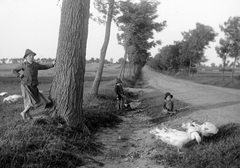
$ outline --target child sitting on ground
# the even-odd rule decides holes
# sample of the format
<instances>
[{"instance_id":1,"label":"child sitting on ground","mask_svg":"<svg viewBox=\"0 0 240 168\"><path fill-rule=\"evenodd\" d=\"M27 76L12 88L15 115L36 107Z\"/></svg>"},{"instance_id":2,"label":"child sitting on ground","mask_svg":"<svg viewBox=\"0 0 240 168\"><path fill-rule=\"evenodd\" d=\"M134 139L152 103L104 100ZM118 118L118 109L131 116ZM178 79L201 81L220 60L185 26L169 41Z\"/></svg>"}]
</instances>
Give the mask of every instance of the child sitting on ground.
<instances>
[{"instance_id":1,"label":"child sitting on ground","mask_svg":"<svg viewBox=\"0 0 240 168\"><path fill-rule=\"evenodd\" d=\"M173 94L172 96L171 93L168 92L165 94L163 106L162 113L167 114L174 115L176 112L176 110L174 110L174 103L172 99L173 98Z\"/></svg>"}]
</instances>

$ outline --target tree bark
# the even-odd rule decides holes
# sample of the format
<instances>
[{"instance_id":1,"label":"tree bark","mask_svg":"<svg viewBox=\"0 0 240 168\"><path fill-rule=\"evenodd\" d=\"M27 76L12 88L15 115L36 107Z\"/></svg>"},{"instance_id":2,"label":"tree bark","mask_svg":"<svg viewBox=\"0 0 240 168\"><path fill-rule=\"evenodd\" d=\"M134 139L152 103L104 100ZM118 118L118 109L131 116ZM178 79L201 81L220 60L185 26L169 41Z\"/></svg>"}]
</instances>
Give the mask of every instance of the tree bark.
<instances>
[{"instance_id":1,"label":"tree bark","mask_svg":"<svg viewBox=\"0 0 240 168\"><path fill-rule=\"evenodd\" d=\"M188 72L187 76L191 75L190 74L191 66L191 59L190 62Z\"/></svg>"},{"instance_id":2,"label":"tree bark","mask_svg":"<svg viewBox=\"0 0 240 168\"><path fill-rule=\"evenodd\" d=\"M83 112L82 108L83 100L83 93L84 81L85 67L86 45L88 33L89 8L90 4L89 0L64 0L62 5L61 14L61 19L60 26L58 43L56 64L55 69L55 74L50 92L50 97L53 102L53 108L51 109L52 115L63 117L68 125L73 127L82 126L83 122Z\"/></svg>"},{"instance_id":3,"label":"tree bark","mask_svg":"<svg viewBox=\"0 0 240 168\"><path fill-rule=\"evenodd\" d=\"M105 32L105 37L103 45L100 52L100 60L98 70L93 83L91 90L91 94L94 98L95 97L98 95L98 91L102 75L103 71L105 58L108 45L110 36L111 26L112 19L113 13L114 4L114 0L109 0L109 4L107 20Z\"/></svg>"},{"instance_id":4,"label":"tree bark","mask_svg":"<svg viewBox=\"0 0 240 168\"><path fill-rule=\"evenodd\" d=\"M127 52L127 45L125 41L124 47L125 51L124 58L123 70L122 68L123 72L121 80L123 81L125 73L126 66L128 53Z\"/></svg>"},{"instance_id":5,"label":"tree bark","mask_svg":"<svg viewBox=\"0 0 240 168\"><path fill-rule=\"evenodd\" d=\"M124 57L124 61L122 63L121 69L119 74L118 77L119 78L123 81L125 72L125 68L127 60L127 52L126 47L124 47L125 51Z\"/></svg>"},{"instance_id":6,"label":"tree bark","mask_svg":"<svg viewBox=\"0 0 240 168\"><path fill-rule=\"evenodd\" d=\"M231 82L233 82L234 74L236 64L237 56L235 56L235 58L232 70L231 78Z\"/></svg>"},{"instance_id":7,"label":"tree bark","mask_svg":"<svg viewBox=\"0 0 240 168\"><path fill-rule=\"evenodd\" d=\"M124 72L126 60L124 58L124 60L121 65L121 69L119 74L118 77L119 79L123 80L124 76Z\"/></svg>"},{"instance_id":8,"label":"tree bark","mask_svg":"<svg viewBox=\"0 0 240 168\"><path fill-rule=\"evenodd\" d=\"M223 61L223 66L222 75L222 79L224 82L224 75L225 69L226 61Z\"/></svg>"}]
</instances>

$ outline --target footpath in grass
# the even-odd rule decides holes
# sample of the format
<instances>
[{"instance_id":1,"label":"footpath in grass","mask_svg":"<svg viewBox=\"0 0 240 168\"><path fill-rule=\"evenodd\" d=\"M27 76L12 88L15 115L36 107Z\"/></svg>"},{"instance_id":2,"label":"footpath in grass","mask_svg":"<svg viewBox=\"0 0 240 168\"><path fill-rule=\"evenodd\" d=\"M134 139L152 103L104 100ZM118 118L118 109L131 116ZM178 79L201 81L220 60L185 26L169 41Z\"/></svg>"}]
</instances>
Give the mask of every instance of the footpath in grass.
<instances>
[{"instance_id":1,"label":"footpath in grass","mask_svg":"<svg viewBox=\"0 0 240 168\"><path fill-rule=\"evenodd\" d=\"M142 89L143 93L139 99L142 103L138 108L134 110L130 110L119 114L122 121L116 127L112 128L110 127L101 129L96 135L97 139L103 144L104 144L104 148L101 155L97 155L95 159L103 163L105 165L102 167L110 168L114 167L119 168L136 167L143 168L148 167L152 168L161 166L153 159L157 153L156 146L156 138L148 132L156 126L160 125L164 122L169 121L172 119L177 118L177 115L172 117L168 115L161 113L162 104L164 95L162 92L155 90L147 88L148 89ZM179 108L187 105L182 102L176 100ZM87 167L91 167L98 166L94 163L93 163L86 166Z\"/></svg>"}]
</instances>

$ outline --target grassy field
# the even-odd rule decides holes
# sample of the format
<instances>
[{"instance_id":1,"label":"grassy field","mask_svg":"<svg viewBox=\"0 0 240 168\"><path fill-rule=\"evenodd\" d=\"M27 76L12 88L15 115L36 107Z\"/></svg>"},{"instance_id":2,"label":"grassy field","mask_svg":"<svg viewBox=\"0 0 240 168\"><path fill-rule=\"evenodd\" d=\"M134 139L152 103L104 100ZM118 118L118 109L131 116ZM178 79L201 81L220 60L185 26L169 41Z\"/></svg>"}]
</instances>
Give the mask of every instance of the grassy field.
<instances>
[{"instance_id":1,"label":"grassy field","mask_svg":"<svg viewBox=\"0 0 240 168\"><path fill-rule=\"evenodd\" d=\"M119 72L119 65L106 65L100 87L98 99L88 99L88 94L94 78L98 64L90 64L86 66L86 74L84 84L84 106L85 122L92 134L90 135L85 135L79 130L61 126L62 119L58 118L42 118L31 121L23 121L19 113L23 110L23 102L19 101L13 104L2 103L3 98L0 96L0 167L30 167L73 168L87 164L87 159L97 163L101 168L101 163L90 158L92 156L103 155L104 149L104 145L98 141L98 135L99 131L108 128L112 130L118 129L119 124L123 122L115 107L114 95L113 90L115 78ZM211 138L206 138L200 146L190 144L190 151L183 154L177 153L172 147L168 147L167 152L163 152L166 144L156 142L155 147L159 152L153 156L152 160L162 165L184 168L213 168L217 167L222 168L228 167L231 168L240 167L240 124L229 124L221 127L218 135ZM141 114L153 118L149 121L157 124L167 120L171 121L171 118L167 118L159 117L159 111L164 94L159 91L142 95L141 99L143 102L141 108L145 110ZM0 65L0 92L6 91L10 94L21 94L20 87L20 80L10 74L10 70L17 65ZM47 97L54 72L54 68L46 71L41 71L39 75L39 89L43 90L43 94ZM220 77L212 77L207 78L206 76L202 78L199 76L185 78L188 80L201 79L200 81L213 79L219 82L213 84L221 87L222 81ZM179 115L186 115L192 112L187 110ZM178 106L184 106L186 103L177 101ZM234 84L238 81L236 77ZM208 82L204 84L212 84Z\"/></svg>"},{"instance_id":2,"label":"grassy field","mask_svg":"<svg viewBox=\"0 0 240 168\"><path fill-rule=\"evenodd\" d=\"M104 76L116 76L119 72L119 70L120 64L106 64L104 67L103 74L104 72ZM7 77L12 76L11 71L11 70L19 65L20 64L5 64L1 65L0 63L0 76L5 76ZM98 67L98 64L86 64L85 70L85 76L94 76L97 71ZM54 72L54 68L50 68L52 69L44 70L39 71L39 77L44 76L42 77L53 76Z\"/></svg>"},{"instance_id":3,"label":"grassy field","mask_svg":"<svg viewBox=\"0 0 240 168\"><path fill-rule=\"evenodd\" d=\"M218 70L220 69L214 68L216 69L211 69L199 70L198 73L193 74L188 76L179 74L175 75L174 73L174 77L186 80L190 80L190 81L202 84L211 85L221 87L225 87L229 88L240 89L240 70L238 69L236 69L234 73L233 81L232 83L231 76L231 72L229 71L224 72L224 80L222 77L222 72Z\"/></svg>"}]
</instances>

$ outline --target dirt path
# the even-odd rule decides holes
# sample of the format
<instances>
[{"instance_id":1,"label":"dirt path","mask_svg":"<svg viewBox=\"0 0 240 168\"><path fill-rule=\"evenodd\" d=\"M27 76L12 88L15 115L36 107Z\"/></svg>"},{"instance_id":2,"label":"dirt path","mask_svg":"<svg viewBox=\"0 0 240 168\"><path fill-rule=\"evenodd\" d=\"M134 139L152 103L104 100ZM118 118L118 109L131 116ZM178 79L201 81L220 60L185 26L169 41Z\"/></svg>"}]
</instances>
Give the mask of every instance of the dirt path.
<instances>
[{"instance_id":1,"label":"dirt path","mask_svg":"<svg viewBox=\"0 0 240 168\"><path fill-rule=\"evenodd\" d=\"M146 88L140 88L145 92L155 92L159 90L164 93L168 91L172 93L176 99L185 102L189 104L188 109L190 109L191 113L173 118L170 122L165 124L172 125L179 125L183 122L189 119L201 121L209 121L214 123L219 126L219 125L226 124L231 122L236 123L240 123L240 91L232 89L222 88L198 84L187 81L172 78L150 70L148 68L144 68L144 77L147 82ZM111 129L105 129L98 135L100 142L105 145L105 149L103 155L95 159L105 164L102 166L91 165L86 167L123 168L161 168L162 166L156 164L151 158L157 152L155 141L156 143L155 137L148 132L155 126L149 122L151 119L139 110L129 112L122 116L123 121L117 128Z\"/></svg>"},{"instance_id":2,"label":"dirt path","mask_svg":"<svg viewBox=\"0 0 240 168\"><path fill-rule=\"evenodd\" d=\"M135 111L129 112L121 118L124 120L120 126L116 129L106 129L99 134L101 141L105 146L104 155L96 159L104 164L103 168L162 168L150 159L157 152L154 148L155 137L149 134L150 127L151 129L153 125L148 122L150 118L146 117L147 116L141 114L139 110Z\"/></svg>"}]
</instances>

